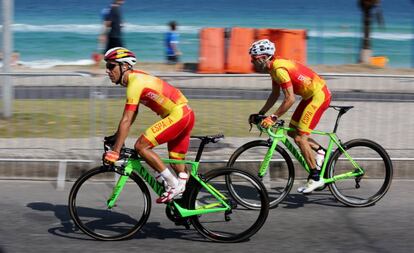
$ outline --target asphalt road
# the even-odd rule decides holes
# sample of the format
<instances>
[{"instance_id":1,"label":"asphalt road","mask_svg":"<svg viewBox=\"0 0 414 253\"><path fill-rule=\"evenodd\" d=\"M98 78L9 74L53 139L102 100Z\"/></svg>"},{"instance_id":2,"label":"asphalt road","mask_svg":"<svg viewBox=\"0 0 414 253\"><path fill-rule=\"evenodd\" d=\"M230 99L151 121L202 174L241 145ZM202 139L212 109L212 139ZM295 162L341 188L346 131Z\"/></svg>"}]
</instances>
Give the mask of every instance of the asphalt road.
<instances>
[{"instance_id":1,"label":"asphalt road","mask_svg":"<svg viewBox=\"0 0 414 253\"><path fill-rule=\"evenodd\" d=\"M89 98L92 91L93 96L101 98L110 97L121 97L125 96L125 89L118 87L100 87L97 91L91 90L91 87L69 86L58 86L54 87L44 86L15 86L15 99L60 99ZM181 91L190 99L248 99L252 100L256 99L265 100L269 95L269 90L255 90L233 89L221 89L218 91L217 89L195 88L181 88ZM365 91L360 90L348 91L337 91L333 90L333 100L338 101L350 101L395 102L414 102L414 93L391 92Z\"/></svg>"},{"instance_id":2,"label":"asphalt road","mask_svg":"<svg viewBox=\"0 0 414 253\"><path fill-rule=\"evenodd\" d=\"M47 181L19 181L1 180L0 185L1 198L0 213L0 253L59 252L206 252L373 252L414 252L414 199L411 195L414 191L414 181L402 180L395 180L386 196L374 206L365 208L348 208L336 202L328 190L306 196L292 192L286 201L270 212L268 219L260 231L248 241L235 244L224 244L208 242L193 229L186 230L182 227L177 227L164 216L164 205L153 204L151 215L147 223L136 237L128 241L108 242L96 241L75 230L67 211L67 200L70 184L66 184L66 190L56 192L54 183Z\"/></svg>"}]
</instances>

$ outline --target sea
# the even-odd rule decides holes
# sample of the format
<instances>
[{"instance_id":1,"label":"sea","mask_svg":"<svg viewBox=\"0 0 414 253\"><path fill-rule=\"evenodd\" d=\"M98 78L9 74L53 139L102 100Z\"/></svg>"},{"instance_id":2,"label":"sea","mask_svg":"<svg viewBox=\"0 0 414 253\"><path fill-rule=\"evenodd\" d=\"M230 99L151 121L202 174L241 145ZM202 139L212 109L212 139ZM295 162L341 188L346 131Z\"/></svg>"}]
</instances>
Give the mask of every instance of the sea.
<instances>
[{"instance_id":1,"label":"sea","mask_svg":"<svg viewBox=\"0 0 414 253\"><path fill-rule=\"evenodd\" d=\"M141 62L165 62L164 36L168 28L168 21L177 21L180 38L179 48L183 53L182 62L197 62L199 55L199 32L203 27L222 27L226 28L237 27L306 29L308 37L307 42L307 63L312 65L319 64L333 65L357 63L362 37L362 13L358 5L359 0L256 0L252 1L242 0L160 0L154 1L126 0L121 8L123 20L123 39L126 47L134 51ZM58 65L86 65L92 63L91 54L96 51L101 51L97 38L103 28L102 10L110 5L111 0L14 0L14 13L12 26L14 50L20 53L19 63L31 67L50 67ZM374 55L385 56L389 59L388 66L409 68L414 66L414 0L382 0L380 6L374 10L374 14L381 10L384 23L378 22L377 15L373 15L372 32L372 47Z\"/></svg>"}]
</instances>

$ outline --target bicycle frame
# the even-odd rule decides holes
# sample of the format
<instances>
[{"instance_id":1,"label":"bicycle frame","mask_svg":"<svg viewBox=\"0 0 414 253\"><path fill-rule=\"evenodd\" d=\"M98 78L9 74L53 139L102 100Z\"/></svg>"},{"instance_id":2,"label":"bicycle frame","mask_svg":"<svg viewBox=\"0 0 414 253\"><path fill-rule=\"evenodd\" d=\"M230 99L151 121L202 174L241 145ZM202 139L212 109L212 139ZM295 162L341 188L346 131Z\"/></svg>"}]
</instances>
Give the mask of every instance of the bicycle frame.
<instances>
[{"instance_id":1,"label":"bicycle frame","mask_svg":"<svg viewBox=\"0 0 414 253\"><path fill-rule=\"evenodd\" d=\"M267 133L272 141L263 161L260 166L259 172L259 176L263 177L266 172L268 168L274 152L279 142L282 142L284 145L297 160L308 173L310 172L310 168L302 154L299 149L297 149L287 137L286 132L295 131L295 129L287 127L280 126L275 128L268 128ZM360 176L364 174L364 170L353 159L346 151L343 147L340 140L335 133L331 133L319 131L314 130L310 133L318 135L328 136L330 140L328 146L324 161L321 170L320 175L324 177L327 164L333 152L332 151L335 144L350 162L353 166L354 170L349 172L337 175L331 178L324 178L324 183L331 183L340 180Z\"/></svg>"},{"instance_id":2,"label":"bicycle frame","mask_svg":"<svg viewBox=\"0 0 414 253\"><path fill-rule=\"evenodd\" d=\"M191 175L198 183L217 199L217 202L202 206L198 206L194 210L183 208L175 201L172 202L182 217L186 217L209 213L226 211L232 209L226 201L226 197L219 192L219 191L209 184L204 182L198 175L199 162L184 160L162 159L163 163L176 164L187 164L191 165ZM128 158L126 165L123 169L110 197L108 198L107 205L110 210L115 204L130 174L134 171L143 178L159 197L164 191L164 186L156 180L148 170L140 163L144 160L140 158Z\"/></svg>"}]
</instances>

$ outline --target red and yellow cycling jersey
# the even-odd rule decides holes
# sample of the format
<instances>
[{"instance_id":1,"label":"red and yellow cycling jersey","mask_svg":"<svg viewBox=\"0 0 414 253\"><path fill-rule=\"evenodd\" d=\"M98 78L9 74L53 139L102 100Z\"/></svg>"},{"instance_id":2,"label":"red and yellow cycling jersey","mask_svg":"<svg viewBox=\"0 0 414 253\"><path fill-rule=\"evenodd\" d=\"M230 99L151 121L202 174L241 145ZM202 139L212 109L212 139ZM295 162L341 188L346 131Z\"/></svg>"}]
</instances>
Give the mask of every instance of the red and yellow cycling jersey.
<instances>
[{"instance_id":1,"label":"red and yellow cycling jersey","mask_svg":"<svg viewBox=\"0 0 414 253\"><path fill-rule=\"evenodd\" d=\"M172 159L178 159L180 160L185 159L185 155L188 150L191 131L194 125L195 121L195 117L194 113L188 105L184 104L185 105L178 106L166 117L157 122L147 129L141 138L144 138L151 147L154 147L164 143L168 143L167 145L169 153L169 157Z\"/></svg>"},{"instance_id":2,"label":"red and yellow cycling jersey","mask_svg":"<svg viewBox=\"0 0 414 253\"><path fill-rule=\"evenodd\" d=\"M303 99L307 99L314 95L317 92L321 91L325 85L325 81L318 75L310 69L303 65L297 62L290 60L280 58L276 58L271 64L270 74L273 82L280 85L282 89L292 86L295 94L300 95Z\"/></svg>"},{"instance_id":3,"label":"red and yellow cycling jersey","mask_svg":"<svg viewBox=\"0 0 414 253\"><path fill-rule=\"evenodd\" d=\"M143 104L159 115L164 118L172 112L175 107L187 103L188 101L181 91L162 80L156 77L141 71L134 70L128 77L128 83L126 93L127 100L126 101L125 110L137 111L139 103Z\"/></svg>"}]
</instances>

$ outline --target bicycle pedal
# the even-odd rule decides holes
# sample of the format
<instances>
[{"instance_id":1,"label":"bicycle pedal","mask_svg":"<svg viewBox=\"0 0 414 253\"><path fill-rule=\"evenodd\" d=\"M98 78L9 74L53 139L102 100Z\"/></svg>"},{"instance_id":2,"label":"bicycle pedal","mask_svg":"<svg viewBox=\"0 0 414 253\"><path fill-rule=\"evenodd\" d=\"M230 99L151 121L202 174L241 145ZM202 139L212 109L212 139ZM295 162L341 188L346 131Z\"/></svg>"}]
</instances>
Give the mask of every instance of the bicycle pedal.
<instances>
[{"instance_id":1,"label":"bicycle pedal","mask_svg":"<svg viewBox=\"0 0 414 253\"><path fill-rule=\"evenodd\" d=\"M187 229L190 229L190 223L188 219L184 219L184 218L176 222L175 223L176 226L183 226Z\"/></svg>"}]
</instances>

